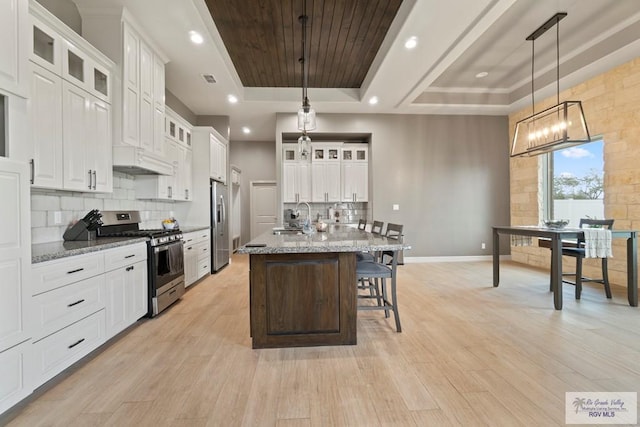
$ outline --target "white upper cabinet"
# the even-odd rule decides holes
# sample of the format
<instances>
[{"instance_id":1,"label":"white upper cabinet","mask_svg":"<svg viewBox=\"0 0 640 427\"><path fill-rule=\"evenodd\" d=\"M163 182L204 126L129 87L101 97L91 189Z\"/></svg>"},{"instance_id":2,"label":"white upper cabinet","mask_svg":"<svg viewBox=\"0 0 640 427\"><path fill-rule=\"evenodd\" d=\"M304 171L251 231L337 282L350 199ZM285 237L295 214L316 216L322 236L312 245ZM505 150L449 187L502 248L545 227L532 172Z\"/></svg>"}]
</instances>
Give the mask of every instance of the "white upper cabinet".
<instances>
[{"instance_id":1,"label":"white upper cabinet","mask_svg":"<svg viewBox=\"0 0 640 427\"><path fill-rule=\"evenodd\" d=\"M227 147L225 143L220 140L214 135L210 133L210 177L221 182L226 183L227 175Z\"/></svg>"},{"instance_id":2,"label":"white upper cabinet","mask_svg":"<svg viewBox=\"0 0 640 427\"><path fill-rule=\"evenodd\" d=\"M342 201L349 202L364 202L368 201L368 184L369 180L368 173L368 145L364 144L346 144L342 147L341 154L341 159Z\"/></svg>"},{"instance_id":3,"label":"white upper cabinet","mask_svg":"<svg viewBox=\"0 0 640 427\"><path fill-rule=\"evenodd\" d=\"M29 34L28 29L28 2L24 0L1 0L0 5L0 89L24 97L28 97L29 83L27 58Z\"/></svg>"},{"instance_id":4,"label":"white upper cabinet","mask_svg":"<svg viewBox=\"0 0 640 427\"><path fill-rule=\"evenodd\" d=\"M312 196L311 163L306 159L302 159L298 152L297 144L283 144L283 151L284 159L282 167L283 173L283 202L287 203L306 202L312 202Z\"/></svg>"},{"instance_id":5,"label":"white upper cabinet","mask_svg":"<svg viewBox=\"0 0 640 427\"><path fill-rule=\"evenodd\" d=\"M169 61L123 6L118 6L118 13L100 7L99 2L84 2L79 9L83 25L83 35L114 61L121 66L122 78L119 86L114 88L115 96L121 101L113 103L114 125L114 144L124 157L116 156L114 164L115 168L131 166L131 157L125 153L134 153L139 148L157 162L165 161L164 116L164 105L165 63ZM165 164L162 172L169 168L169 164Z\"/></svg>"},{"instance_id":6,"label":"white upper cabinet","mask_svg":"<svg viewBox=\"0 0 640 427\"><path fill-rule=\"evenodd\" d=\"M128 25L123 25L123 83L122 106L122 142L134 146L138 146L139 120L138 108L140 96L140 76L139 69L140 63L139 44L139 40L136 34Z\"/></svg>"},{"instance_id":7,"label":"white upper cabinet","mask_svg":"<svg viewBox=\"0 0 640 427\"><path fill-rule=\"evenodd\" d=\"M29 120L31 124L31 143L33 156L30 161L31 171L31 183L34 187L53 188L63 188L62 176L63 172L63 135L62 122L63 118L62 109L62 81L61 77L33 63L32 73L31 98L29 104Z\"/></svg>"},{"instance_id":8,"label":"white upper cabinet","mask_svg":"<svg viewBox=\"0 0 640 427\"><path fill-rule=\"evenodd\" d=\"M36 2L32 1L29 6L30 20L31 47L29 53L32 93L27 107L31 131L29 144L32 185L36 187L88 192L93 191L112 192L112 143L111 76L113 63L106 57Z\"/></svg>"}]
</instances>

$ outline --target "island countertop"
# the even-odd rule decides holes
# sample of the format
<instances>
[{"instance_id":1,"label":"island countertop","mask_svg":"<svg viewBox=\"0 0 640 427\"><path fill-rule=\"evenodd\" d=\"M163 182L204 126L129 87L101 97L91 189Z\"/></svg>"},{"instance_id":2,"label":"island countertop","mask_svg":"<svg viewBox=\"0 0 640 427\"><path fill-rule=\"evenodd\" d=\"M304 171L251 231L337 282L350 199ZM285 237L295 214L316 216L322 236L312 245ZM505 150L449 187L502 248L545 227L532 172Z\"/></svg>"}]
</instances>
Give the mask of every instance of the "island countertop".
<instances>
[{"instance_id":1,"label":"island countertop","mask_svg":"<svg viewBox=\"0 0 640 427\"><path fill-rule=\"evenodd\" d=\"M336 224L330 224L326 231L318 231L312 235L298 234L274 234L271 230L264 233L238 249L238 253L249 254L277 254L300 253L347 252L376 251L386 250L390 251L410 249L410 245L394 239L389 239L383 236L364 231L348 226Z\"/></svg>"}]
</instances>

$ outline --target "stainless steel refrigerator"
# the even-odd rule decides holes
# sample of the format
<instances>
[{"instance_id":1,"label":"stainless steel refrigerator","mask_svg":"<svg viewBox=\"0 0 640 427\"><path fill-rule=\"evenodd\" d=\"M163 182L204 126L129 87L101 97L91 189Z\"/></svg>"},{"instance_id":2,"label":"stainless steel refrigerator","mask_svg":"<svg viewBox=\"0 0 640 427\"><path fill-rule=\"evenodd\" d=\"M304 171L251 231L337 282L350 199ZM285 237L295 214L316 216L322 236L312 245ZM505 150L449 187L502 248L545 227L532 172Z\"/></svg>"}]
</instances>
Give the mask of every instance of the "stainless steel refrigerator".
<instances>
[{"instance_id":1,"label":"stainless steel refrigerator","mask_svg":"<svg viewBox=\"0 0 640 427\"><path fill-rule=\"evenodd\" d=\"M210 183L211 205L211 259L212 272L217 272L228 264L230 255L229 244L229 222L228 220L230 212L229 195L228 188L225 184L211 179Z\"/></svg>"}]
</instances>

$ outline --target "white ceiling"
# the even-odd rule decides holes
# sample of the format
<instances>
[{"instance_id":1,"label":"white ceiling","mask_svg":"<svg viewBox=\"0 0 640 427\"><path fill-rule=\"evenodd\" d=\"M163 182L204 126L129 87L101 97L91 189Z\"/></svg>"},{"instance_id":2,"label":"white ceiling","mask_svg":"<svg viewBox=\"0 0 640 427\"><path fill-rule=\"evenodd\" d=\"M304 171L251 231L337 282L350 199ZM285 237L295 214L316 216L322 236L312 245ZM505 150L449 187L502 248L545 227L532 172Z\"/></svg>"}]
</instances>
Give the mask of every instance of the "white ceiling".
<instances>
[{"instance_id":1,"label":"white ceiling","mask_svg":"<svg viewBox=\"0 0 640 427\"><path fill-rule=\"evenodd\" d=\"M568 87L640 55L640 0L404 0L361 89L309 89L309 99L317 113L470 114L507 114L531 104L531 65L532 43L524 39L557 12L567 12L568 16L560 22L560 89ZM197 115L224 115L230 117L231 140L250 140L269 141L275 139L275 113L294 112L300 107L301 90L293 88L243 88L203 0L98 0L100 5L123 3L169 59L166 68L166 87ZM556 93L556 33L554 28L535 41L535 79L536 99ZM192 29L201 32L206 40L202 45L192 45L187 35ZM410 36L418 37L418 46L409 52L403 45ZM227 94L235 94L241 101L232 106L227 102ZM201 74L214 74L217 83L207 84ZM380 100L376 106L369 105L368 99L375 94ZM247 125L253 132L245 136L240 129ZM474 76L483 71L490 73L480 80ZM97 0L74 0L84 5Z\"/></svg>"}]
</instances>

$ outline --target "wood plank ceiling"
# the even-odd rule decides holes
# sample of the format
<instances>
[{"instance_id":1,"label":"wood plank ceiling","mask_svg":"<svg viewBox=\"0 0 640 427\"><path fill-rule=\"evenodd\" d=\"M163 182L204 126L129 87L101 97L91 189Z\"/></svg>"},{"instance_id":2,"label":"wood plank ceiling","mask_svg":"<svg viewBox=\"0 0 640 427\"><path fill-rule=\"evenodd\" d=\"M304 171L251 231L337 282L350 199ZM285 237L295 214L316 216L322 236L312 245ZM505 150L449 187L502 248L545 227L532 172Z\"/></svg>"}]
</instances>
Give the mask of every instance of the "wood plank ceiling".
<instances>
[{"instance_id":1,"label":"wood plank ceiling","mask_svg":"<svg viewBox=\"0 0 640 427\"><path fill-rule=\"evenodd\" d=\"M245 87L301 87L302 80L299 60L302 56L302 28L298 17L302 14L303 0L205 0L208 8L241 80ZM317 88L359 88L403 0L307 0L307 14L309 18L307 28L309 78L308 87Z\"/></svg>"}]
</instances>

